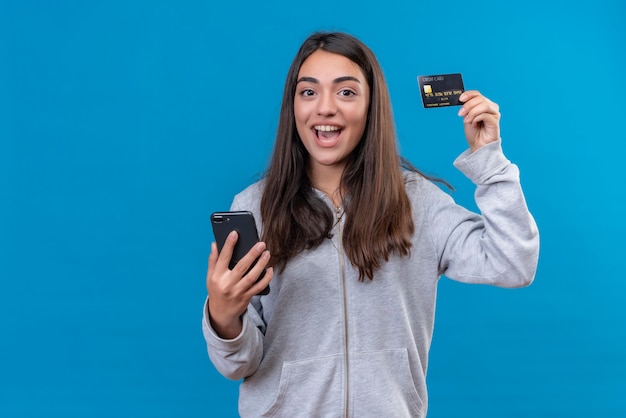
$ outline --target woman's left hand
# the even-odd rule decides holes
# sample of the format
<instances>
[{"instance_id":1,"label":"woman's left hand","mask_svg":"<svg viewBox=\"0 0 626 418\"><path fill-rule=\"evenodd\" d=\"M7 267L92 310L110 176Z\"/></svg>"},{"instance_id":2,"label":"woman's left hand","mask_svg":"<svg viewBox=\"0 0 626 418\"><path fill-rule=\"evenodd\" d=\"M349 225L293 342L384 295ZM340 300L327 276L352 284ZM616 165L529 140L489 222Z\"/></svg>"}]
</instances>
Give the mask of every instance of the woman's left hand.
<instances>
[{"instance_id":1,"label":"woman's left hand","mask_svg":"<svg viewBox=\"0 0 626 418\"><path fill-rule=\"evenodd\" d=\"M500 128L499 124L500 118L499 106L475 90L466 91L460 96L460 100L464 103L458 113L459 116L463 117L465 136L472 152L489 143L496 141L500 139Z\"/></svg>"}]
</instances>

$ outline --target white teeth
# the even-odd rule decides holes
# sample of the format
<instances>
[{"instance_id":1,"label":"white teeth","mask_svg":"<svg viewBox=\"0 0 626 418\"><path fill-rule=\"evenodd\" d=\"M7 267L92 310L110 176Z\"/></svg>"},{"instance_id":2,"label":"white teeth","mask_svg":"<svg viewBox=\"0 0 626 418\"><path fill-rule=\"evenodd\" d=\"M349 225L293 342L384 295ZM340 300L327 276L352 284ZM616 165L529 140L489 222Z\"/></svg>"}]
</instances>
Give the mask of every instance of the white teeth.
<instances>
[{"instance_id":1,"label":"white teeth","mask_svg":"<svg viewBox=\"0 0 626 418\"><path fill-rule=\"evenodd\" d=\"M314 129L318 131L322 131L327 132L336 131L340 130L340 128L336 126L326 125L317 125L319 126L314 126Z\"/></svg>"}]
</instances>

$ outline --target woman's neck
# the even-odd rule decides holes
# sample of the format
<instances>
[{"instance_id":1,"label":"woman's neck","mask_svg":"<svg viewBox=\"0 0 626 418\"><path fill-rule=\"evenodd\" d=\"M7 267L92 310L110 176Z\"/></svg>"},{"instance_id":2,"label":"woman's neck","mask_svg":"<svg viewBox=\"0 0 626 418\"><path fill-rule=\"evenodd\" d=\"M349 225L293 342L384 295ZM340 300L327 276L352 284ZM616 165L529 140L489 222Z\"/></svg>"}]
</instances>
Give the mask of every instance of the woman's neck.
<instances>
[{"instance_id":1,"label":"woman's neck","mask_svg":"<svg viewBox=\"0 0 626 418\"><path fill-rule=\"evenodd\" d=\"M340 168L332 166L334 167L320 167L315 170L309 170L309 177L311 184L315 189L319 190L328 196L332 203L336 207L342 207L342 194L340 189L341 185L341 177L343 173L343 167Z\"/></svg>"}]
</instances>

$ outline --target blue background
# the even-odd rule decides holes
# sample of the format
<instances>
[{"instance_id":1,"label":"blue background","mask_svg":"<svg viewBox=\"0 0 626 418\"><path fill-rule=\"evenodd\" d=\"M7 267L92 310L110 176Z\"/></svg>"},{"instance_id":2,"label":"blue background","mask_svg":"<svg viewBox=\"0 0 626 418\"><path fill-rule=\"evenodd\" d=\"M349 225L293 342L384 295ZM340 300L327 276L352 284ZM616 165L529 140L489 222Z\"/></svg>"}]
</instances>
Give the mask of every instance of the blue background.
<instances>
[{"instance_id":1,"label":"blue background","mask_svg":"<svg viewBox=\"0 0 626 418\"><path fill-rule=\"evenodd\" d=\"M508 290L442 281L429 371L430 417L626 417L626 326L624 254L624 107L626 63L626 7L622 1L572 2L522 1L293 2L131 1L0 1L0 8L0 417L235 417L237 384L219 376L208 360L200 328L207 257L211 240L209 212L227 208L234 194L259 177L266 166L273 142L285 75L299 44L315 29L345 30L359 37L376 52L389 83L402 153L425 171L445 178L456 186L455 200L473 209L473 186L452 167L452 160L466 148L457 108L423 110L415 76L462 71L466 88L476 88L501 105L505 153L522 168L522 184L541 231L542 247L536 282L528 289Z\"/></svg>"}]
</instances>

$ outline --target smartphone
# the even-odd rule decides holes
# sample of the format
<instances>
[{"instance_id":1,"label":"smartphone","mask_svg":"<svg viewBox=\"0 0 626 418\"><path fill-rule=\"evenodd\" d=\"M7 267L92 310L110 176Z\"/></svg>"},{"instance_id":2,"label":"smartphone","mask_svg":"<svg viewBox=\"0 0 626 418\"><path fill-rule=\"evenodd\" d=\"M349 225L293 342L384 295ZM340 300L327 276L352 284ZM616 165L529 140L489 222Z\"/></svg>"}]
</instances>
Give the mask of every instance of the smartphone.
<instances>
[{"instance_id":1,"label":"smartphone","mask_svg":"<svg viewBox=\"0 0 626 418\"><path fill-rule=\"evenodd\" d=\"M227 237L234 229L238 234L238 240L234 248L229 267L231 269L246 255L259 240L258 234L254 217L252 213L248 211L229 211L225 212L215 212L211 214L211 221L213 232L219 252L221 252ZM269 285L258 294L262 295L268 295L269 290ZM257 281L264 277L266 270L264 269ZM248 271L254 267L257 261L255 260Z\"/></svg>"}]
</instances>

